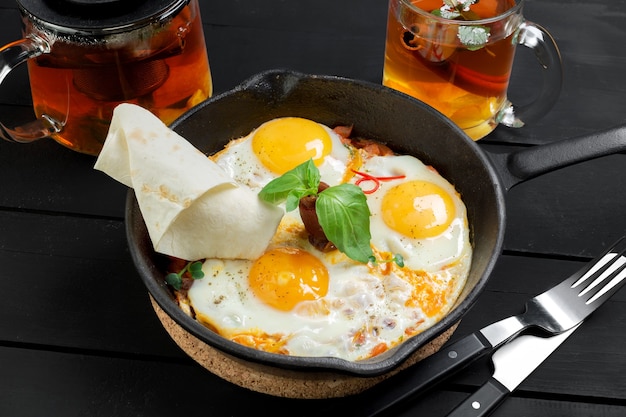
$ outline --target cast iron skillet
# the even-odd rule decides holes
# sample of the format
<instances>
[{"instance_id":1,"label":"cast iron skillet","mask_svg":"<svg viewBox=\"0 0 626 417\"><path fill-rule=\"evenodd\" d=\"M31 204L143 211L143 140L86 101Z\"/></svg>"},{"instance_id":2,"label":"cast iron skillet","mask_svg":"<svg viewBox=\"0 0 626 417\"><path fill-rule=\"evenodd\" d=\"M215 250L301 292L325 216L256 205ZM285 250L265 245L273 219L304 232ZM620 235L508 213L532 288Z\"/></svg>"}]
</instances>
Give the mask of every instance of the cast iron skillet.
<instances>
[{"instance_id":1,"label":"cast iron skillet","mask_svg":"<svg viewBox=\"0 0 626 417\"><path fill-rule=\"evenodd\" d=\"M128 241L133 260L146 287L162 309L186 330L212 347L245 360L295 370L327 370L363 376L373 376L388 372L400 364L415 351L459 321L475 301L483 289L501 251L505 226L504 192L515 184L545 172L577 162L626 149L626 135L620 130L607 131L590 137L563 141L510 154L488 156L452 122L427 105L406 95L376 84L331 76L317 76L279 70L271 70L254 76L232 90L209 99L186 113L172 124L172 128L205 153L210 154L220 150L231 139L244 136L267 120L283 116L298 116L312 119L332 127L354 124L354 135L381 141L399 153L413 155L433 166L458 189L466 205L474 251L474 256L467 283L454 309L433 327L378 356L365 361L351 362L339 359L286 356L262 352L224 339L189 317L178 307L164 281L164 259L154 252L132 190L127 194L126 223Z\"/></svg>"}]
</instances>

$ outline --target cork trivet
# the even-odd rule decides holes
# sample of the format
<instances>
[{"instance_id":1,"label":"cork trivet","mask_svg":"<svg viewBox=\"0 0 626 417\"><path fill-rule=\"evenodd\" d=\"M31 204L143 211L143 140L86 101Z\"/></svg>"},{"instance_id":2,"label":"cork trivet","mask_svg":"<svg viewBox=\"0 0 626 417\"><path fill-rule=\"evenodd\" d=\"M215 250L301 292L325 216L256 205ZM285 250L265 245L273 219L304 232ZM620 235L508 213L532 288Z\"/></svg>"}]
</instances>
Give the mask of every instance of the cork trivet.
<instances>
[{"instance_id":1,"label":"cork trivet","mask_svg":"<svg viewBox=\"0 0 626 417\"><path fill-rule=\"evenodd\" d=\"M152 297L150 297L152 305L159 319L166 330L179 347L195 361L212 373L225 380L242 387L258 392L280 397L306 399L314 399L342 397L359 393L377 384L398 372L412 365L437 351L451 336L458 325L457 323L429 343L425 345L414 353L399 367L385 374L372 377L361 377L329 372L314 372L289 370L243 360L225 353L208 345L185 330L162 310Z\"/></svg>"}]
</instances>

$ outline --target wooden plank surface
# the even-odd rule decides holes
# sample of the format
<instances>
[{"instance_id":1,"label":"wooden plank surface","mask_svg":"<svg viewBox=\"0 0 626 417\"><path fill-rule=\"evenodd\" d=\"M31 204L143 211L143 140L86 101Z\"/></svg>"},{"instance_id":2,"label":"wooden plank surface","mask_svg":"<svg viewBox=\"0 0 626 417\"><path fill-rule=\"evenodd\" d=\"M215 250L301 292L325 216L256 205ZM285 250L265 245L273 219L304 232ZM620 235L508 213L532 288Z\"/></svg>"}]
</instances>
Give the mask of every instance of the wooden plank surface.
<instances>
[{"instance_id":1,"label":"wooden plank surface","mask_svg":"<svg viewBox=\"0 0 626 417\"><path fill-rule=\"evenodd\" d=\"M159 417L184 415L193 417L208 416L249 415L252 410L277 416L316 416L333 411L349 413L351 399L331 400L297 400L283 399L250 392L230 384L221 383L218 379L192 364L68 354L42 351L5 348L0 347L0 361L6 381L11 379L12 385L1 383L0 408L2 415L18 417L37 417L53 415L68 417L97 416L136 417ZM515 417L542 415L572 417L622 417L626 407L616 404L591 405L566 397L561 400L528 398L522 393L507 400L493 415ZM469 394L460 391L446 390L440 391L412 403L412 408L402 411L398 416L416 416L428 409L429 415L443 415ZM19 368L11 365L16 363L23 364Z\"/></svg>"}]
</instances>

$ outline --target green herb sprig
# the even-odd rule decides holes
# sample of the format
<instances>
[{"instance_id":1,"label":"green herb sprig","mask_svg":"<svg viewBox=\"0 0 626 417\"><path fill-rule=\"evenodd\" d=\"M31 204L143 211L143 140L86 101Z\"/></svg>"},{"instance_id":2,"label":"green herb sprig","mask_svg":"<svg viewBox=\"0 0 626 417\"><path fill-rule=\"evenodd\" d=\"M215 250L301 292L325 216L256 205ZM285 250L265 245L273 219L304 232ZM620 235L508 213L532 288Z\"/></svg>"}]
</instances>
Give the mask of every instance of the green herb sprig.
<instances>
[{"instance_id":1,"label":"green herb sprig","mask_svg":"<svg viewBox=\"0 0 626 417\"><path fill-rule=\"evenodd\" d=\"M359 262L378 264L370 244L371 236L369 219L371 214L363 190L356 185L346 183L326 188L322 192L318 191L321 180L320 172L311 159L266 184L259 194L260 199L273 204L285 203L286 212L295 210L298 206L300 199L309 196L316 196L315 209L319 223L329 241L350 258ZM397 254L389 261L382 262L394 262L401 267L405 265L401 255Z\"/></svg>"},{"instance_id":2,"label":"green herb sprig","mask_svg":"<svg viewBox=\"0 0 626 417\"><path fill-rule=\"evenodd\" d=\"M310 158L309 160L268 183L259 194L260 199L273 204L279 204L285 201L285 208L287 212L295 210L298 206L300 199L307 196L316 196L316 213L321 227L329 241L350 258L363 263L368 263L373 254L370 244L371 237L369 225L370 212L362 189L355 185L346 183L330 187L318 193L321 177L319 171Z\"/></svg>"},{"instance_id":3,"label":"green herb sprig","mask_svg":"<svg viewBox=\"0 0 626 417\"><path fill-rule=\"evenodd\" d=\"M480 16L470 9L471 6L479 2L479 0L443 0L443 6L439 9L434 9L431 13L439 17L447 19L469 21L481 20ZM476 25L474 26L460 26L458 30L457 36L462 44L467 47L468 50L473 51L483 48L488 42L490 34L490 28L485 26Z\"/></svg>"},{"instance_id":4,"label":"green herb sprig","mask_svg":"<svg viewBox=\"0 0 626 417\"><path fill-rule=\"evenodd\" d=\"M480 18L475 12L470 9L471 6L479 2L479 0L443 0L443 6L439 9L434 10L432 13L447 19L456 19L469 21L472 20L479 20Z\"/></svg>"},{"instance_id":5,"label":"green herb sprig","mask_svg":"<svg viewBox=\"0 0 626 417\"><path fill-rule=\"evenodd\" d=\"M404 259L402 255L398 253L394 255L391 259L386 260L382 260L380 261L375 258L375 256L371 256L370 258L370 262L374 264L389 263L393 262L394 263L400 267L404 267Z\"/></svg>"},{"instance_id":6,"label":"green herb sprig","mask_svg":"<svg viewBox=\"0 0 626 417\"><path fill-rule=\"evenodd\" d=\"M181 271L167 274L165 278L167 283L177 290L180 290L182 286L182 276L188 271L193 279L199 279L203 278L205 274L202 270L202 262L198 261L193 262L188 262L185 266Z\"/></svg>"}]
</instances>

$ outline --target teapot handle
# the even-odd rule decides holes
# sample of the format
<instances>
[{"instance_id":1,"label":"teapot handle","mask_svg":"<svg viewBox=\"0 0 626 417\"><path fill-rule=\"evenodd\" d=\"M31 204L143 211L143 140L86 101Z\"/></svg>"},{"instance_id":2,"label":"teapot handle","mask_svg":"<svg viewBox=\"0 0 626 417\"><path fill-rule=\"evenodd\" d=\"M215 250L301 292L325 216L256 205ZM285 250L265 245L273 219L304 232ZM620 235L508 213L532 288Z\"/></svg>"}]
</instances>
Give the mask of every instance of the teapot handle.
<instances>
[{"instance_id":1,"label":"teapot handle","mask_svg":"<svg viewBox=\"0 0 626 417\"><path fill-rule=\"evenodd\" d=\"M51 48L51 43L46 39L37 35L32 35L6 45L0 49L0 84L12 69L30 59L50 52ZM47 137L60 131L62 127L60 123L49 117L43 114L40 118L11 129L0 123L0 138L13 142L26 143Z\"/></svg>"}]
</instances>

